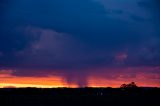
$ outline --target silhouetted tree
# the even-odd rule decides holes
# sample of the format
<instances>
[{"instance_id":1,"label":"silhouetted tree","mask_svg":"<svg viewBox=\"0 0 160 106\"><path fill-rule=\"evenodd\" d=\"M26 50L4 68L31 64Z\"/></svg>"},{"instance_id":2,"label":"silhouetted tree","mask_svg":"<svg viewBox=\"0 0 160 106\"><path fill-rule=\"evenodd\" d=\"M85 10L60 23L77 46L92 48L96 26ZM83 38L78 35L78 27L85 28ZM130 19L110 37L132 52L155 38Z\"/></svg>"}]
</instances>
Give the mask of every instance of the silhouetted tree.
<instances>
[{"instance_id":1,"label":"silhouetted tree","mask_svg":"<svg viewBox=\"0 0 160 106\"><path fill-rule=\"evenodd\" d=\"M134 83L136 82L132 82L128 84L127 83L127 88L137 88L138 86Z\"/></svg>"},{"instance_id":2,"label":"silhouetted tree","mask_svg":"<svg viewBox=\"0 0 160 106\"><path fill-rule=\"evenodd\" d=\"M134 83L136 82L132 82L128 84L123 84L119 87L122 88L137 88L138 86Z\"/></svg>"},{"instance_id":3,"label":"silhouetted tree","mask_svg":"<svg viewBox=\"0 0 160 106\"><path fill-rule=\"evenodd\" d=\"M127 86L127 84L123 84L119 87L122 88L126 88Z\"/></svg>"}]
</instances>

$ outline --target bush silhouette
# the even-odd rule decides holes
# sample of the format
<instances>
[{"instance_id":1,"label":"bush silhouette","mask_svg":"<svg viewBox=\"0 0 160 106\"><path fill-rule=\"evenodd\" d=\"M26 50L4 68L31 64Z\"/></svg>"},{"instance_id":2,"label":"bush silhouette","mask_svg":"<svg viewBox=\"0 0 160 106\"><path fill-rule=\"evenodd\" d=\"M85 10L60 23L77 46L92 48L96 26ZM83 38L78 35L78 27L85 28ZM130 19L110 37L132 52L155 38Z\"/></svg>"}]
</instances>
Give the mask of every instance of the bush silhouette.
<instances>
[{"instance_id":1,"label":"bush silhouette","mask_svg":"<svg viewBox=\"0 0 160 106\"><path fill-rule=\"evenodd\" d=\"M135 82L132 82L128 84L123 84L119 87L122 88L137 88L138 87Z\"/></svg>"}]
</instances>

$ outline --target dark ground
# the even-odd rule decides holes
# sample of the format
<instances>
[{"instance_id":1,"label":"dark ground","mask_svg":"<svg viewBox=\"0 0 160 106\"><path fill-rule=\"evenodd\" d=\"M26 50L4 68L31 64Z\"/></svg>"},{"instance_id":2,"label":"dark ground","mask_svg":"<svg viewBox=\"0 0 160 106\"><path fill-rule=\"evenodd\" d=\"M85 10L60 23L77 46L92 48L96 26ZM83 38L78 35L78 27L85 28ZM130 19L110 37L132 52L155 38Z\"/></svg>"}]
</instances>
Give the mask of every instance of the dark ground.
<instances>
[{"instance_id":1,"label":"dark ground","mask_svg":"<svg viewBox=\"0 0 160 106\"><path fill-rule=\"evenodd\" d=\"M7 89L0 89L0 106L114 106L160 106L160 88L145 88L127 89L123 89L103 88L87 88L71 89L67 88L47 89L25 88L23 89L13 89L9 88Z\"/></svg>"}]
</instances>

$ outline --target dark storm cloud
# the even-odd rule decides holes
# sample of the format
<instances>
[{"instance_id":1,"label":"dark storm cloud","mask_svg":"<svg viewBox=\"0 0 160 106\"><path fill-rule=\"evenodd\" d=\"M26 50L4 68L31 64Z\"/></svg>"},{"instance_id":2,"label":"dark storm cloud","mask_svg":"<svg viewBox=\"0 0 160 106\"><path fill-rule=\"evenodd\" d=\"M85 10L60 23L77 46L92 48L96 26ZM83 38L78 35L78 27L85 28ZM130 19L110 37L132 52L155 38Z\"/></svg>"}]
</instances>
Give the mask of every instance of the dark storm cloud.
<instances>
[{"instance_id":1,"label":"dark storm cloud","mask_svg":"<svg viewBox=\"0 0 160 106\"><path fill-rule=\"evenodd\" d=\"M152 20L158 21L158 19L155 20L151 10L156 8L153 6L147 6L146 2L149 2L149 0L144 0L128 1L125 3L118 3L114 0L108 0L109 2L102 0L49 0L45 1L41 0L15 0L14 2L10 0L10 2L0 2L2 10L0 11L2 15L0 29L0 62L1 66L5 67L9 67L23 69L49 69L76 70L88 68L93 67L100 67L104 66L109 67L124 66L158 66L160 63L159 35L157 30L160 25L155 25L155 22ZM126 55L124 59L122 53ZM117 57L120 59L116 59L117 55L122 55Z\"/></svg>"}]
</instances>

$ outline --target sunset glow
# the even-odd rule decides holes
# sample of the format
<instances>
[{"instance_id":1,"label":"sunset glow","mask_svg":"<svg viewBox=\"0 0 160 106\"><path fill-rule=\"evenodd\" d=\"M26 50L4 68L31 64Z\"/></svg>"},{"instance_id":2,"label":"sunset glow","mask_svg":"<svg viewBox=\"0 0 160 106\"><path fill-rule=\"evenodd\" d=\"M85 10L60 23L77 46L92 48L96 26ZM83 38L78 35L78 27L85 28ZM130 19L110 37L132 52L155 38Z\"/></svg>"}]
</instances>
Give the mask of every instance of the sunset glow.
<instances>
[{"instance_id":1,"label":"sunset glow","mask_svg":"<svg viewBox=\"0 0 160 106\"><path fill-rule=\"evenodd\" d=\"M160 78L159 74L150 73L151 70L154 70L155 72L159 72L159 67L143 67L141 68L113 68L101 69L101 73L97 73L97 71L96 69L92 70L92 73L88 73L87 76L84 73L82 76L80 75L73 79L73 81L69 79L65 76L60 75L54 76L38 77L29 77L15 76L12 74L16 71L8 70L2 70L0 74L0 88L7 87L29 87L48 88L67 87L71 88L84 87L114 87L112 88L120 87L121 84L125 83L129 83L133 81L137 83L138 86L141 86L146 87L144 86L151 87L160 87L160 82L159 78ZM112 70L112 73L104 73L108 70ZM81 85L79 85L79 82L81 82ZM145 70L145 72L141 71L144 70ZM70 82L67 81L70 80ZM85 83L85 85L82 84ZM76 75L78 74L77 72ZM76 74L71 74L74 75Z\"/></svg>"},{"instance_id":2,"label":"sunset glow","mask_svg":"<svg viewBox=\"0 0 160 106\"><path fill-rule=\"evenodd\" d=\"M46 88L50 88L65 87L69 87L74 88L78 86L76 84L72 84L68 85L62 78L58 77L38 77L40 78L32 77L18 77L10 76L12 77L4 78L0 78L1 84L0 82L0 86L1 88L9 86L10 88L10 86L19 87L31 87Z\"/></svg>"},{"instance_id":3,"label":"sunset glow","mask_svg":"<svg viewBox=\"0 0 160 106\"><path fill-rule=\"evenodd\" d=\"M0 83L0 88L13 87L29 87L46 88L51 88L64 87L75 88L79 87L78 85L74 84L68 84L60 79L54 78L0 78L1 82L2 82L4 83ZM121 84L125 83L129 83L133 80L129 79L131 80L110 80L99 78L92 77L88 79L88 85L86 86L91 87L114 87L112 88L120 87ZM139 82L140 78L136 80L134 79L135 82L138 82L137 85L142 86L148 86L152 87L152 86L156 87L160 87L160 83L158 82L152 82L149 80L140 81Z\"/></svg>"}]
</instances>

